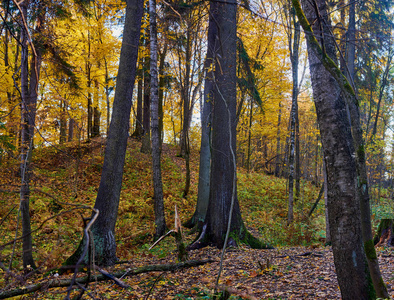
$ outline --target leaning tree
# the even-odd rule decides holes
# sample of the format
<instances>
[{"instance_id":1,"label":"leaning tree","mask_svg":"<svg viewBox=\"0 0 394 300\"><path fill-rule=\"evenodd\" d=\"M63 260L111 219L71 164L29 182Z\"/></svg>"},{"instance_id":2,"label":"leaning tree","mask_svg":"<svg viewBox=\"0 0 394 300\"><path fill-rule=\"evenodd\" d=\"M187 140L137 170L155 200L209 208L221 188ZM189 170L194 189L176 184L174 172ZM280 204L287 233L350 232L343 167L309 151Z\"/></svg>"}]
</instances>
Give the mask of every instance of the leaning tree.
<instances>
[{"instance_id":1,"label":"leaning tree","mask_svg":"<svg viewBox=\"0 0 394 300\"><path fill-rule=\"evenodd\" d=\"M100 184L94 208L99 211L98 216L91 228L94 238L95 259L97 264L102 265L113 265L117 260L116 254L115 227L117 217L123 173L129 128L133 89L136 75L136 66L143 8L143 0L127 0L125 20L122 44L116 86L111 123L109 129ZM74 265L81 255L86 245L87 236L85 236L78 249L66 262L66 264Z\"/></svg>"}]
</instances>

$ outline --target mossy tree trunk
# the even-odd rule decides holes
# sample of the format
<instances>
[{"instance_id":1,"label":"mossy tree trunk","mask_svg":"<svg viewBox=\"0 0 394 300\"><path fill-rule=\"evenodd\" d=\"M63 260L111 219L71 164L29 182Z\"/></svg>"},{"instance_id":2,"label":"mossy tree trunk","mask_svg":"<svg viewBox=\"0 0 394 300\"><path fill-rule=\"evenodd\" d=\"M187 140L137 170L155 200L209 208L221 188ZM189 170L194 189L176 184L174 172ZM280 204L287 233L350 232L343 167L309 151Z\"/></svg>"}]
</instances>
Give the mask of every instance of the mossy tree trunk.
<instances>
[{"instance_id":1,"label":"mossy tree trunk","mask_svg":"<svg viewBox=\"0 0 394 300\"><path fill-rule=\"evenodd\" d=\"M305 16L298 0L292 0L302 26L307 33L308 55L315 104L322 142L327 173L328 195L328 216L335 263L338 281L343 299L375 299L376 295L369 270L362 235L359 197L356 190L357 168L354 156L354 147L346 104L348 94L351 88L336 63L336 54L335 43L330 34L331 30L327 10L327 3L323 0L318 0L313 4L306 0L302 0ZM320 36L315 36L313 32L318 32Z\"/></svg>"},{"instance_id":2,"label":"mossy tree trunk","mask_svg":"<svg viewBox=\"0 0 394 300\"><path fill-rule=\"evenodd\" d=\"M234 0L220 2L210 2L209 34L214 34L213 41L217 41L217 47L213 48L212 59L212 99L213 103L212 126L212 151L209 202L204 226L199 240L190 247L197 248L210 244L221 248L226 247L225 238L229 227L231 232L228 244L235 244L240 240L262 248L266 246L250 235L244 225L241 215L237 196L236 150L236 74L236 50L237 46L236 23L237 6ZM208 49L214 45L209 44Z\"/></svg>"}]
</instances>

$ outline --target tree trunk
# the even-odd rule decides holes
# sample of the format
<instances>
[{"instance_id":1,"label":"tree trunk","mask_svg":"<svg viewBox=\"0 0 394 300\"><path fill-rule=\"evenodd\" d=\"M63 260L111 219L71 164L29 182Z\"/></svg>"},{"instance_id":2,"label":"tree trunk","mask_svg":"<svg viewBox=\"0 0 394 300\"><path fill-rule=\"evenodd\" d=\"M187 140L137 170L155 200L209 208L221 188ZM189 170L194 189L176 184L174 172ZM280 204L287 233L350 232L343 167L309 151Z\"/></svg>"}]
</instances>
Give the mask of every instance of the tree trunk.
<instances>
[{"instance_id":1,"label":"tree trunk","mask_svg":"<svg viewBox=\"0 0 394 300\"><path fill-rule=\"evenodd\" d=\"M217 26L209 26L208 31L208 46L206 58L204 65L204 69L206 70L204 89L204 99L202 108L201 125L201 143L200 150L199 173L198 192L196 209L191 219L185 223L185 226L191 228L198 224L203 224L205 220L207 210L209 201L210 185L211 157L211 132L213 89L213 75L211 69L213 62L214 49L217 47L215 38L217 34Z\"/></svg>"},{"instance_id":2,"label":"tree trunk","mask_svg":"<svg viewBox=\"0 0 394 300\"><path fill-rule=\"evenodd\" d=\"M38 90L39 75L42 59L42 52L41 45L36 41L34 41L35 52L31 58L30 67L31 71L29 81L28 60L28 28L22 25L21 32L21 91L22 95L21 114L21 175L22 179L20 193L20 207L22 223L23 247L23 264L24 268L36 268L34 261L33 255L29 205L30 195L31 160L33 147L33 141L35 126L36 109ZM29 2L25 1L20 4L23 21L21 23L27 25L28 8ZM37 24L35 29L37 33L41 32L44 19L44 13L38 14Z\"/></svg>"},{"instance_id":3,"label":"tree trunk","mask_svg":"<svg viewBox=\"0 0 394 300\"><path fill-rule=\"evenodd\" d=\"M62 100L60 100L60 122L59 131L60 133L59 144L63 144L67 139L67 128L66 109L66 103Z\"/></svg>"},{"instance_id":4,"label":"tree trunk","mask_svg":"<svg viewBox=\"0 0 394 300\"><path fill-rule=\"evenodd\" d=\"M149 71L150 65L148 57L144 57L144 92L143 115L143 134L142 139L141 152L146 154L151 152L151 140L150 129L151 131L150 124L150 76ZM148 50L150 46L149 37L147 40L145 37L145 46Z\"/></svg>"},{"instance_id":5,"label":"tree trunk","mask_svg":"<svg viewBox=\"0 0 394 300\"><path fill-rule=\"evenodd\" d=\"M68 142L71 142L74 138L74 132L75 120L72 118L71 117L69 121L68 132Z\"/></svg>"},{"instance_id":6,"label":"tree trunk","mask_svg":"<svg viewBox=\"0 0 394 300\"><path fill-rule=\"evenodd\" d=\"M261 248L266 246L247 232L242 220L237 196L236 181L236 20L237 4L232 0L223 2L210 2L210 10L209 31L213 30L214 40L218 42L218 47L214 48L212 59L214 65L212 82L213 86L212 146L211 179L209 201L205 222L200 238L190 248L196 248L211 244L220 248L225 247L225 238L228 226L231 233L232 239L228 242L235 245L237 240L243 241L255 247ZM208 44L208 50L214 45ZM210 29L214 25L215 29Z\"/></svg>"},{"instance_id":7,"label":"tree trunk","mask_svg":"<svg viewBox=\"0 0 394 300\"><path fill-rule=\"evenodd\" d=\"M293 220L294 194L294 181L295 169L296 147L296 127L298 119L298 105L297 101L298 95L298 71L299 55L300 33L300 26L299 22L297 22L294 8L291 5L290 12L290 19L294 26L293 41L291 38L292 35L289 36L289 49L291 61L292 69L292 86L293 84L292 93L292 104L291 108L290 119L289 160L289 187L288 210L288 215L287 224L289 225ZM298 188L296 193L299 197L299 178L295 177L298 179L298 185L296 184ZM297 165L298 171L299 171L299 155L297 155L298 159ZM299 172L297 173L295 174L299 176Z\"/></svg>"},{"instance_id":8,"label":"tree trunk","mask_svg":"<svg viewBox=\"0 0 394 300\"><path fill-rule=\"evenodd\" d=\"M159 77L159 84L158 105L159 123L159 127L160 145L160 147L163 141L163 119L164 115L163 108L164 97L165 83L165 79L164 75L165 69L165 58L167 53L168 47L168 46L167 42L164 46L164 47L163 51L160 56Z\"/></svg>"},{"instance_id":9,"label":"tree trunk","mask_svg":"<svg viewBox=\"0 0 394 300\"><path fill-rule=\"evenodd\" d=\"M280 101L279 105L278 118L277 129L276 148L275 170L275 176L278 177L280 176L281 166L281 128L280 130L281 123L282 105Z\"/></svg>"},{"instance_id":10,"label":"tree trunk","mask_svg":"<svg viewBox=\"0 0 394 300\"><path fill-rule=\"evenodd\" d=\"M133 91L136 72L136 66L142 14L143 10L143 4L142 0L128 0L127 2L122 45L114 100L112 117L105 151L103 167L100 184L95 204L95 208L99 210L99 214L91 229L94 236L94 240L95 258L98 265L114 265L117 260L116 253L115 230L123 173L124 163L127 145L128 134ZM85 245L83 240L78 249L66 262L66 264L73 265L79 258Z\"/></svg>"},{"instance_id":11,"label":"tree trunk","mask_svg":"<svg viewBox=\"0 0 394 300\"><path fill-rule=\"evenodd\" d=\"M143 79L144 75L143 68L143 59L144 58L140 57L138 62L137 79L137 104L135 126L135 130L133 134L132 133L132 137L139 139L143 136L143 83Z\"/></svg>"},{"instance_id":12,"label":"tree trunk","mask_svg":"<svg viewBox=\"0 0 394 300\"><path fill-rule=\"evenodd\" d=\"M159 129L159 114L158 110L159 106L158 99L158 81L157 58L157 36L156 13L156 0L149 0L150 39L150 85L151 91L150 95L151 103L151 121L152 143L152 166L153 174L154 196L154 200L155 222L156 226L155 239L157 239L165 234L166 230L166 226L164 213L163 190L161 172L161 163L160 159L161 139Z\"/></svg>"},{"instance_id":13,"label":"tree trunk","mask_svg":"<svg viewBox=\"0 0 394 300\"><path fill-rule=\"evenodd\" d=\"M367 265L367 261L362 239L360 208L356 188L356 163L354 159L354 150L345 101L339 84L323 65L323 58L332 63L336 60L335 42L329 36L330 31L326 3L322 0L317 0L315 6L311 5L309 1L303 0L305 14L313 24L313 30L321 35L317 37L307 33L309 61L313 92L322 142L327 172L328 196L328 213L333 252L338 281L343 299L376 299L375 291L371 283L371 277ZM309 31L311 27L303 14L298 0L292 0L304 30ZM335 71L342 74L336 65ZM322 43L320 49L317 39Z\"/></svg>"},{"instance_id":14,"label":"tree trunk","mask_svg":"<svg viewBox=\"0 0 394 300\"><path fill-rule=\"evenodd\" d=\"M101 113L99 110L99 87L98 80L95 80L94 100L93 111L93 116L92 137L96 137L100 136L100 119Z\"/></svg>"}]
</instances>

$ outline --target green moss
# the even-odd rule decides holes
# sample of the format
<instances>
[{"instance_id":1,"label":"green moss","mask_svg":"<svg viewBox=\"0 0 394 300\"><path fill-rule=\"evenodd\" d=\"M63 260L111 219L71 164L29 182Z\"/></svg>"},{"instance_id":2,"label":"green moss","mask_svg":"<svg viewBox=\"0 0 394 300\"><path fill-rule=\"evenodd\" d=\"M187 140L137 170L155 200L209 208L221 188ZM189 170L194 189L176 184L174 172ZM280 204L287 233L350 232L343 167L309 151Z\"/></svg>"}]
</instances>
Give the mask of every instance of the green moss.
<instances>
[{"instance_id":1,"label":"green moss","mask_svg":"<svg viewBox=\"0 0 394 300\"><path fill-rule=\"evenodd\" d=\"M373 240L369 240L364 243L364 247L366 254L367 258L370 260L378 259L377 258L377 257L375 249Z\"/></svg>"}]
</instances>

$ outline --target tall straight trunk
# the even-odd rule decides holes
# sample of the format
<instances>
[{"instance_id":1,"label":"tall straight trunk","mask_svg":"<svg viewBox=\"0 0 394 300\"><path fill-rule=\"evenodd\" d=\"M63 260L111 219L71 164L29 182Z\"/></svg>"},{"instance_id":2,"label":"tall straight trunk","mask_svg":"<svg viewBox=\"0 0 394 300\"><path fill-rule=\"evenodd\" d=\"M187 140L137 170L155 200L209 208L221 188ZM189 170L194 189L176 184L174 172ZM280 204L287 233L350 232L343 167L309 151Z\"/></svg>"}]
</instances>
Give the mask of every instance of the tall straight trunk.
<instances>
[{"instance_id":1,"label":"tall straight trunk","mask_svg":"<svg viewBox=\"0 0 394 300\"><path fill-rule=\"evenodd\" d=\"M183 125L181 138L180 145L181 145L180 152L180 156L185 157L185 152L189 151L187 142L189 133L191 108L190 97L190 86L191 64L191 55L192 41L190 20L190 16L187 16L188 20L187 30L186 37L186 46L185 65L186 63L184 78L184 82L182 85L182 91L181 91L183 106Z\"/></svg>"},{"instance_id":2,"label":"tall straight trunk","mask_svg":"<svg viewBox=\"0 0 394 300\"><path fill-rule=\"evenodd\" d=\"M108 137L108 133L110 121L110 100L109 96L110 92L109 87L109 82L108 65L106 58L104 58L105 66L105 85L106 103L107 116L106 119L107 123L106 128L106 134Z\"/></svg>"},{"instance_id":3,"label":"tall straight trunk","mask_svg":"<svg viewBox=\"0 0 394 300\"><path fill-rule=\"evenodd\" d=\"M211 127L212 117L213 83L212 64L214 63L213 59L218 42L215 38L217 35L217 26L209 26L208 31L208 38L207 36L208 47L206 57L204 64L204 68L206 71L204 89L204 99L202 107L201 122L201 143L200 150L199 171L198 192L196 208L194 213L191 219L185 223L185 226L190 228L196 225L200 226L204 223L209 202L210 184L211 158Z\"/></svg>"},{"instance_id":4,"label":"tall straight trunk","mask_svg":"<svg viewBox=\"0 0 394 300\"><path fill-rule=\"evenodd\" d=\"M99 110L99 84L97 78L94 82L94 91L93 96L94 94L93 101L94 99L93 106L93 119L92 132L91 136L94 137L96 137L100 135L100 118L101 114Z\"/></svg>"},{"instance_id":5,"label":"tall straight trunk","mask_svg":"<svg viewBox=\"0 0 394 300\"><path fill-rule=\"evenodd\" d=\"M60 100L60 130L59 128L60 133L59 144L63 144L67 139L67 128L66 109L66 103L62 100Z\"/></svg>"},{"instance_id":6,"label":"tall straight trunk","mask_svg":"<svg viewBox=\"0 0 394 300\"><path fill-rule=\"evenodd\" d=\"M116 253L115 226L117 218L119 202L127 143L129 129L133 90L136 73L136 65L138 54L138 49L143 8L143 0L127 0L126 12L122 44L119 62L118 75L116 81L116 87L113 105L113 110L104 157L104 161L98 193L94 207L99 211L99 215L93 224L91 228L94 238L95 261L97 265L114 265L117 260ZM75 265L82 253L86 242L84 238L76 252L65 263Z\"/></svg>"},{"instance_id":7,"label":"tall straight trunk","mask_svg":"<svg viewBox=\"0 0 394 300\"><path fill-rule=\"evenodd\" d=\"M73 118L70 118L69 122L68 131L68 142L69 142L73 141L74 137L74 133L75 121Z\"/></svg>"},{"instance_id":8,"label":"tall straight trunk","mask_svg":"<svg viewBox=\"0 0 394 300\"><path fill-rule=\"evenodd\" d=\"M335 63L336 59L335 43L330 36L330 21L328 17L326 4L324 0L317 0L314 7L308 0L302 0L305 16L302 11L298 0L293 0L300 22L307 34L308 54L314 98L320 131L327 174L328 196L328 213L333 252L338 281L343 299L376 299L376 294L372 284L363 243L361 226L360 203L356 188L357 171L354 156L353 138L351 134L351 126L348 118L345 100L349 87L344 85L343 76L340 70ZM319 33L318 37L314 36L305 15L313 24L313 31Z\"/></svg>"},{"instance_id":9,"label":"tall straight trunk","mask_svg":"<svg viewBox=\"0 0 394 300\"><path fill-rule=\"evenodd\" d=\"M163 51L160 56L159 79L159 85L158 104L159 124L159 135L161 139L160 143L162 143L163 137L163 116L164 118L163 111L164 96L165 84L165 79L164 75L165 69L165 59L167 52L168 48L168 44L166 43L164 47Z\"/></svg>"},{"instance_id":10,"label":"tall straight trunk","mask_svg":"<svg viewBox=\"0 0 394 300\"><path fill-rule=\"evenodd\" d=\"M143 67L143 57L139 57L138 63L137 78L137 104L135 126L135 130L132 136L139 139L142 137L143 133L143 80L144 76Z\"/></svg>"},{"instance_id":11,"label":"tall straight trunk","mask_svg":"<svg viewBox=\"0 0 394 300\"><path fill-rule=\"evenodd\" d=\"M237 197L236 178L236 62L236 21L237 7L236 2L231 0L222 2L210 2L210 8L209 31L212 26L217 27L213 31L215 35L213 40L218 42L217 47L213 49L212 64L212 94L213 104L212 127L212 142L211 179L209 201L206 217L201 236L190 248L196 248L210 244L214 245L220 248L225 247L228 236L226 232L231 232L233 245L238 239L256 248L267 247L251 235L244 226ZM208 44L208 49L214 45Z\"/></svg>"},{"instance_id":12,"label":"tall straight trunk","mask_svg":"<svg viewBox=\"0 0 394 300\"><path fill-rule=\"evenodd\" d=\"M93 118L92 95L91 90L92 86L91 73L91 65L90 61L91 57L91 48L90 35L90 31L88 31L88 55L86 63L85 61L86 66L87 86L87 137L88 141L92 136Z\"/></svg>"},{"instance_id":13,"label":"tall straight trunk","mask_svg":"<svg viewBox=\"0 0 394 300\"><path fill-rule=\"evenodd\" d=\"M165 234L166 228L164 212L163 191L161 173L160 150L161 142L160 144L161 139L159 129L159 121L158 84L157 55L157 36L156 13L156 0L149 0L149 10L150 32L150 87L151 91L150 95L151 101L151 121L152 143L152 166L153 174L154 196L154 201L155 221L156 227L155 238L157 239Z\"/></svg>"},{"instance_id":14,"label":"tall straight trunk","mask_svg":"<svg viewBox=\"0 0 394 300\"><path fill-rule=\"evenodd\" d=\"M42 54L41 45L34 41L35 53L33 52L30 64L30 79L29 81L28 59L29 61L28 48L28 28L22 25L21 32L21 94L22 98L21 111L21 175L22 179L20 193L20 207L22 223L23 247L23 264L24 268L36 268L33 257L29 203L30 197L31 160L33 147L33 141L35 125L36 109L38 90L39 75L42 58ZM22 24L27 20L28 7L29 3L25 1L20 4L23 21ZM44 16L42 12L38 17L37 24L35 29L37 33L41 32Z\"/></svg>"},{"instance_id":15,"label":"tall straight trunk","mask_svg":"<svg viewBox=\"0 0 394 300\"><path fill-rule=\"evenodd\" d=\"M293 82L292 97L292 103L290 119L289 162L289 178L288 176L289 184L288 213L287 224L292 223L293 219L294 193L294 175L296 175L296 184L297 189L296 194L296 199L300 192L299 177L297 178L300 174L299 167L299 154L295 152L299 150L299 141L298 144L298 149L296 149L298 137L296 135L297 131L298 111L298 105L297 101L298 97L298 71L299 55L300 33L300 25L296 18L295 9L291 7L290 17L294 26L293 39L289 35L289 47L292 69L292 78ZM295 173L295 163L298 167ZM296 161L295 157L298 157L298 162Z\"/></svg>"},{"instance_id":16,"label":"tall straight trunk","mask_svg":"<svg viewBox=\"0 0 394 300\"><path fill-rule=\"evenodd\" d=\"M150 124L151 120L150 111L150 76L149 71L150 65L149 58L145 56L144 61L144 94L143 101L144 99L143 108L143 132L141 150L142 153L151 153L151 135L150 130L151 132ZM149 39L145 39L145 46L148 50L150 46Z\"/></svg>"},{"instance_id":17,"label":"tall straight trunk","mask_svg":"<svg viewBox=\"0 0 394 300\"><path fill-rule=\"evenodd\" d=\"M249 119L248 134L247 159L246 166L247 164L247 173L250 173L250 168L251 150L251 138L252 132L253 114L253 100L251 97L250 102Z\"/></svg>"},{"instance_id":18,"label":"tall straight trunk","mask_svg":"<svg viewBox=\"0 0 394 300\"><path fill-rule=\"evenodd\" d=\"M276 150L275 169L275 176L278 177L280 176L281 156L281 131L280 127L281 125L282 105L280 101L279 105L278 116L277 131L276 146Z\"/></svg>"}]
</instances>

